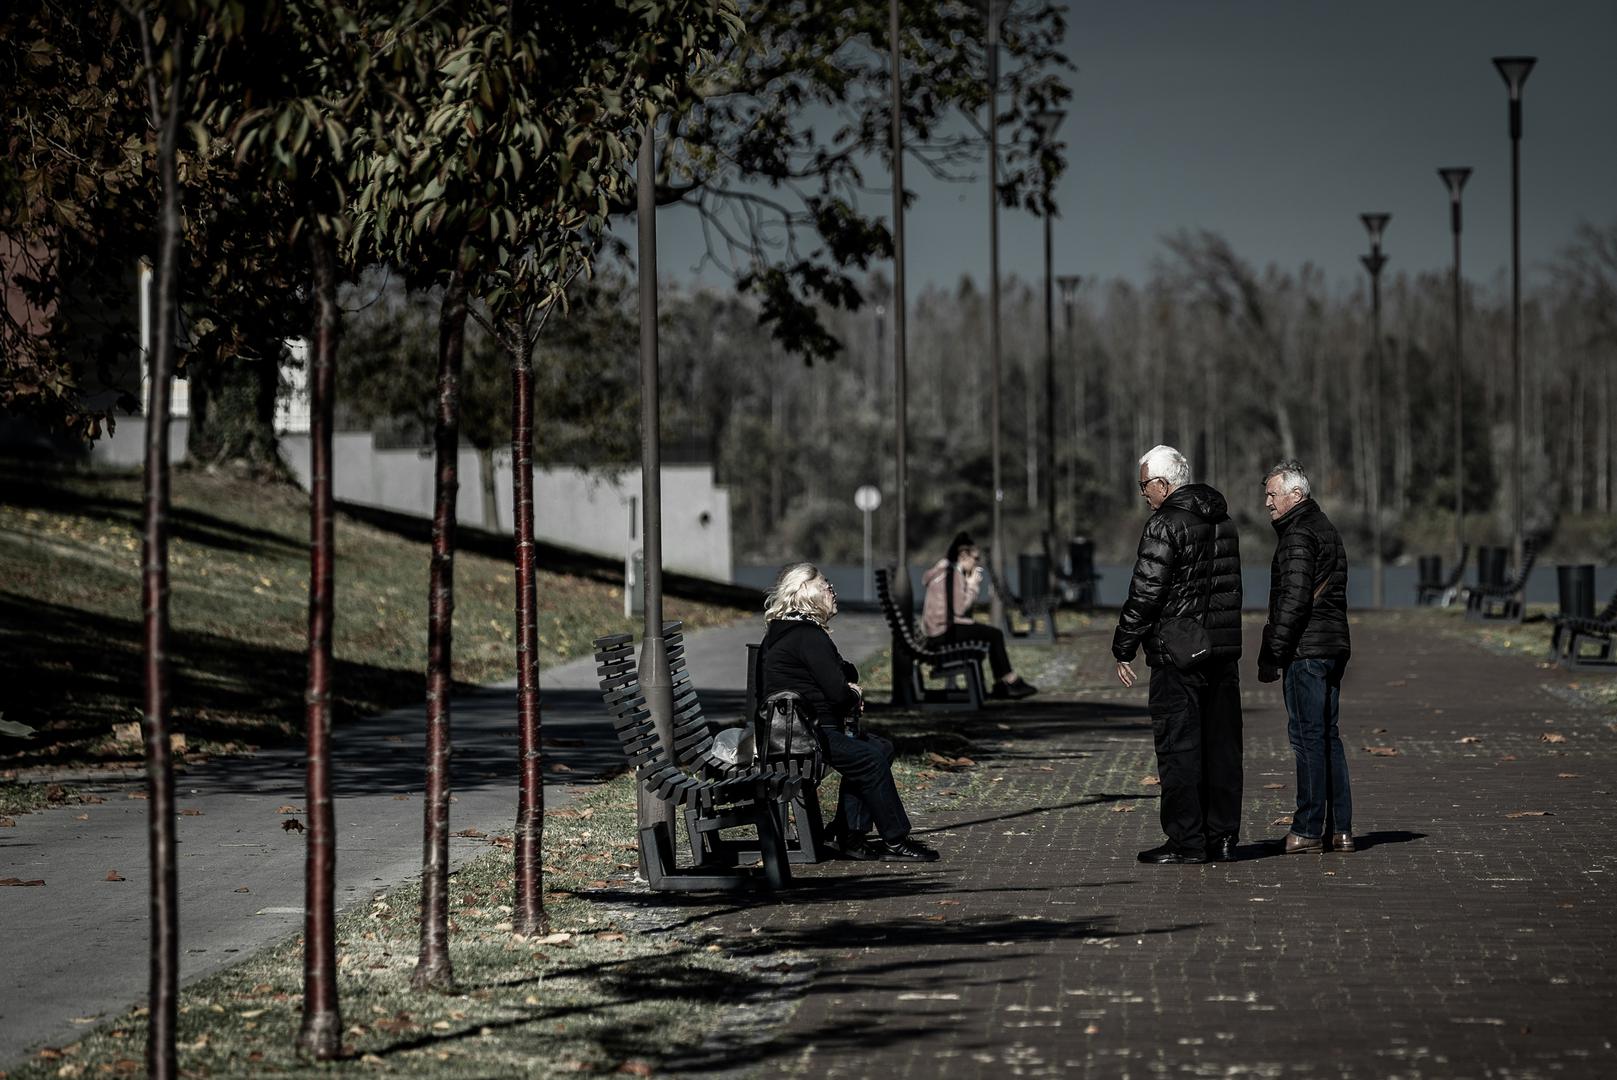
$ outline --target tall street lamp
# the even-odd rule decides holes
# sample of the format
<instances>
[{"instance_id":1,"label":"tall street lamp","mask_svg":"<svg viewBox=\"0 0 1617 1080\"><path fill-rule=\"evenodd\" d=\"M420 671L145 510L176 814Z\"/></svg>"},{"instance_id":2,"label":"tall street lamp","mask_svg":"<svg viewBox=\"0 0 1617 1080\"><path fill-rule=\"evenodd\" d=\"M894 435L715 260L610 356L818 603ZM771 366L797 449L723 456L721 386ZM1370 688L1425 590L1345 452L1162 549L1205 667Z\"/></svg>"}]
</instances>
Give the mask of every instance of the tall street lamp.
<instances>
[{"instance_id":1,"label":"tall street lamp","mask_svg":"<svg viewBox=\"0 0 1617 1080\"><path fill-rule=\"evenodd\" d=\"M648 113L643 128L637 164L638 265L641 381L642 523L644 602L644 623L639 661L639 681L660 742L668 751L673 749L672 686L662 620L663 608L660 450L660 418L655 174L656 170L655 113ZM674 805L654 798L641 785L637 789L637 818L641 829L660 821L675 829ZM641 870L645 874L647 861L642 833Z\"/></svg>"},{"instance_id":2,"label":"tall street lamp","mask_svg":"<svg viewBox=\"0 0 1617 1080\"><path fill-rule=\"evenodd\" d=\"M1522 133L1522 115L1521 94L1524 84L1536 62L1535 57L1494 57L1493 63L1506 83L1509 94L1509 129L1511 144L1512 321L1513 382L1516 401L1513 437L1513 543L1516 566L1521 567L1523 555L1525 475L1523 442L1525 421L1525 391L1521 346L1520 233L1520 144Z\"/></svg>"},{"instance_id":3,"label":"tall street lamp","mask_svg":"<svg viewBox=\"0 0 1617 1080\"><path fill-rule=\"evenodd\" d=\"M1079 275L1063 275L1055 278L1061 290L1064 308L1065 339L1068 356L1073 365L1073 429L1071 441L1072 459L1070 466L1070 480L1073 520L1077 522L1078 510L1078 477L1079 448L1085 421L1084 373L1078 366L1073 344L1075 297L1082 280Z\"/></svg>"},{"instance_id":4,"label":"tall street lamp","mask_svg":"<svg viewBox=\"0 0 1617 1080\"><path fill-rule=\"evenodd\" d=\"M998 233L998 142L997 123L999 28L999 3L995 0L987 0L987 97L989 222L990 246L989 318L991 381L991 427L992 488L991 569L997 581L1004 583L1004 544L1002 514L1003 493L1001 450L1001 427L1002 421L999 254ZM990 608L993 626L1002 626L1005 612L998 588L992 591Z\"/></svg>"},{"instance_id":5,"label":"tall street lamp","mask_svg":"<svg viewBox=\"0 0 1617 1080\"><path fill-rule=\"evenodd\" d=\"M1365 213L1360 217L1370 237L1371 253L1360 259L1370 275L1372 290L1372 324L1374 343L1370 383L1371 411L1371 465L1369 484L1372 536L1372 606L1378 609L1384 606L1383 553L1380 497L1382 426L1381 388L1383 361L1383 347L1381 325L1380 274L1386 262L1380 246L1383 231L1391 216L1385 213Z\"/></svg>"},{"instance_id":6,"label":"tall street lamp","mask_svg":"<svg viewBox=\"0 0 1617 1080\"><path fill-rule=\"evenodd\" d=\"M893 599L902 619L908 619L913 611L914 604L908 566L907 509L907 395L906 328L907 301L905 263L901 56L899 0L890 0L889 11L891 83L891 144L893 199L894 283L892 302L894 371L896 564L893 582ZM892 653L895 666L893 680L895 704L911 684L907 671L897 670L907 653L895 641Z\"/></svg>"},{"instance_id":7,"label":"tall street lamp","mask_svg":"<svg viewBox=\"0 0 1617 1080\"><path fill-rule=\"evenodd\" d=\"M1463 561L1465 548L1464 516L1465 512L1464 493L1465 476L1463 434L1464 423L1463 384L1464 377L1462 320L1463 312L1461 265L1462 190L1472 171L1469 167L1448 167L1437 170L1449 190L1451 206L1451 224L1453 252L1454 443L1455 467L1455 538L1457 557Z\"/></svg>"},{"instance_id":8,"label":"tall street lamp","mask_svg":"<svg viewBox=\"0 0 1617 1080\"><path fill-rule=\"evenodd\" d=\"M1058 540L1056 512L1055 441L1056 387L1054 353L1054 297L1052 222L1055 213L1049 175L1046 171L1044 193L1044 294L1045 344L1044 459L1046 515L1045 538L1045 553L1051 567L1055 565ZM1038 112L1031 117L1042 150L1047 149L1053 141L1056 132L1066 115L1064 110L1046 109Z\"/></svg>"}]
</instances>

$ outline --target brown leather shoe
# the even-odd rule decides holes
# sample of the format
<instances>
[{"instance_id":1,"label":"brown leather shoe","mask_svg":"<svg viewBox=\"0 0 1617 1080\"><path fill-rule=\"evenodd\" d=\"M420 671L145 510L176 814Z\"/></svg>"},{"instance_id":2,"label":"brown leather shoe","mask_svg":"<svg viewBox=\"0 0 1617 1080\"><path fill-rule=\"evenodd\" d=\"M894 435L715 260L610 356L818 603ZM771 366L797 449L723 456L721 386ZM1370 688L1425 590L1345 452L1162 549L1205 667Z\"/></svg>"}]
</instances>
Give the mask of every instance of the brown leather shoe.
<instances>
[{"instance_id":1,"label":"brown leather shoe","mask_svg":"<svg viewBox=\"0 0 1617 1080\"><path fill-rule=\"evenodd\" d=\"M1309 838L1288 832L1284 842L1284 850L1285 854L1308 853L1318 854L1324 852L1324 845L1323 838Z\"/></svg>"},{"instance_id":2,"label":"brown leather shoe","mask_svg":"<svg viewBox=\"0 0 1617 1080\"><path fill-rule=\"evenodd\" d=\"M1349 853L1356 851L1356 847L1352 834L1348 832L1339 832L1332 835L1331 840L1331 850L1336 852Z\"/></svg>"}]
</instances>

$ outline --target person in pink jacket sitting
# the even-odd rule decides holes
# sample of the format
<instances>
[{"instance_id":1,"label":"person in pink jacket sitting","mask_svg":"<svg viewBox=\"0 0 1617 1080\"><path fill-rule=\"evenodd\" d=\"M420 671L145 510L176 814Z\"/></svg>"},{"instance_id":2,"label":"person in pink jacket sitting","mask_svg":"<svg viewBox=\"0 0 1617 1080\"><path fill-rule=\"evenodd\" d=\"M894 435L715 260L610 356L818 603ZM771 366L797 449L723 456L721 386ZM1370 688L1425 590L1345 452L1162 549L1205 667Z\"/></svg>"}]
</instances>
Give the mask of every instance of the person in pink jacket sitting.
<instances>
[{"instance_id":1,"label":"person in pink jacket sitting","mask_svg":"<svg viewBox=\"0 0 1617 1080\"><path fill-rule=\"evenodd\" d=\"M975 602L984 576L980 552L968 534L961 532L951 543L946 557L927 570L923 577L925 592L922 611L921 628L931 645L977 641L988 643L990 664L995 680L991 696L1003 698L1021 698L1036 693L1036 688L1018 676L1012 668L1005 647L1004 634L1000 629L975 622L969 613Z\"/></svg>"}]
</instances>

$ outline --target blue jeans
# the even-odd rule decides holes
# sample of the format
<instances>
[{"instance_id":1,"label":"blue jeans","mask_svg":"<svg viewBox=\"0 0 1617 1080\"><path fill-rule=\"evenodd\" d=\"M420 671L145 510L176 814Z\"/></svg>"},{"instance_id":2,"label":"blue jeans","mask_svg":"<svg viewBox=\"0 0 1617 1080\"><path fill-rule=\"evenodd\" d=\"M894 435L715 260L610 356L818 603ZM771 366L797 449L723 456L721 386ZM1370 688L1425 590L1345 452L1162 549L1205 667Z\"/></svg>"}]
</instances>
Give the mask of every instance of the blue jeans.
<instances>
[{"instance_id":1,"label":"blue jeans","mask_svg":"<svg viewBox=\"0 0 1617 1080\"><path fill-rule=\"evenodd\" d=\"M854 836L866 835L873 822L883 841L898 841L909 835L911 826L892 775L891 766L895 753L893 743L874 734L849 735L836 728L821 726L825 736L827 761L841 776L839 805L831 827L832 831Z\"/></svg>"},{"instance_id":2,"label":"blue jeans","mask_svg":"<svg viewBox=\"0 0 1617 1080\"><path fill-rule=\"evenodd\" d=\"M1338 728L1340 683L1347 664L1347 659L1298 659L1286 666L1283 676L1283 695L1288 714L1288 733L1296 764L1296 807L1291 832L1310 839L1322 837L1329 827L1333 833L1352 832L1352 810L1349 771Z\"/></svg>"}]
</instances>

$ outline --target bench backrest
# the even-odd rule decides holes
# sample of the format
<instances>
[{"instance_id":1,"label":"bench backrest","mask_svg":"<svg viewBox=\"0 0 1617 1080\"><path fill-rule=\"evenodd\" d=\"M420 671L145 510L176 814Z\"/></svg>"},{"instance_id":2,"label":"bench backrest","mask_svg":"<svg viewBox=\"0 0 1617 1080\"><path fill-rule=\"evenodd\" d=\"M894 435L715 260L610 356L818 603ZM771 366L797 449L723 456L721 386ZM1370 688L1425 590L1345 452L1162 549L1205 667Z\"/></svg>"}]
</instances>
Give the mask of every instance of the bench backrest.
<instances>
[{"instance_id":1,"label":"bench backrest","mask_svg":"<svg viewBox=\"0 0 1617 1080\"><path fill-rule=\"evenodd\" d=\"M930 652L916 633L912 619L899 612L891 592L890 571L886 568L877 568L875 574L878 598L888 625L895 636L913 655L924 657Z\"/></svg>"}]
</instances>

